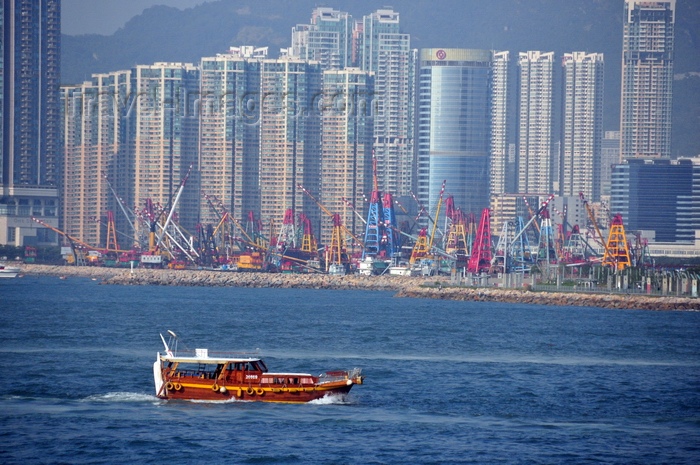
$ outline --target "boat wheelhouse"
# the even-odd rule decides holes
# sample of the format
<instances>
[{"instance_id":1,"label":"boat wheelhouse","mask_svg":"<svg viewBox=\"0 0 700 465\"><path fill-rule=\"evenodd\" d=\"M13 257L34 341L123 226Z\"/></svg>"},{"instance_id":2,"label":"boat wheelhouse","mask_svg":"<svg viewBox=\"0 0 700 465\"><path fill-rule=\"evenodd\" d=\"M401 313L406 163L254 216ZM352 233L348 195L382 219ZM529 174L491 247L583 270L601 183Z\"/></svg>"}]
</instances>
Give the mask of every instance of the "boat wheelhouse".
<instances>
[{"instance_id":1,"label":"boat wheelhouse","mask_svg":"<svg viewBox=\"0 0 700 465\"><path fill-rule=\"evenodd\" d=\"M185 352L177 350L177 336L169 330L170 338L167 343L161 334L166 353L159 353L153 366L156 396L162 399L217 401L238 400L276 402L303 403L329 396L346 396L354 384L363 384L364 379L359 368L346 371L332 371L316 376L306 373L270 372L262 359L254 354L238 353L221 353L211 352L207 349L197 349Z\"/></svg>"}]
</instances>

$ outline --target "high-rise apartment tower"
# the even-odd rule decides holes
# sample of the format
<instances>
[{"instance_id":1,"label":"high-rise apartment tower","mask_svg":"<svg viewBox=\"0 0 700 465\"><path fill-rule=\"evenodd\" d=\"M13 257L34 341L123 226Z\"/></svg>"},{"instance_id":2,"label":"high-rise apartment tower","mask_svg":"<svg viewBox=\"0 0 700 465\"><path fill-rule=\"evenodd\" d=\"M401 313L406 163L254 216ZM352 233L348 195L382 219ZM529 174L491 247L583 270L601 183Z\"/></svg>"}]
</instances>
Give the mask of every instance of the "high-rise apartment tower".
<instances>
[{"instance_id":1,"label":"high-rise apartment tower","mask_svg":"<svg viewBox=\"0 0 700 465\"><path fill-rule=\"evenodd\" d=\"M582 191L588 199L596 201L600 198L600 179L601 147L603 132L602 124L603 110L603 88L604 66L603 55L599 53L572 52L564 54L562 58L563 98L563 108L560 173L559 178L562 196L577 197Z\"/></svg>"},{"instance_id":2,"label":"high-rise apartment tower","mask_svg":"<svg viewBox=\"0 0 700 465\"><path fill-rule=\"evenodd\" d=\"M518 149L517 157L518 175L517 188L519 193L542 194L551 193L553 186L552 128L553 124L553 74L554 52L527 51L519 53L518 63L519 71L518 104Z\"/></svg>"},{"instance_id":3,"label":"high-rise apartment tower","mask_svg":"<svg viewBox=\"0 0 700 465\"><path fill-rule=\"evenodd\" d=\"M203 195L200 200L200 223L205 224L218 222L221 211L213 212L206 197L211 197L213 203L220 202L233 217L242 221L251 210L257 213L260 206L260 188L258 180L260 139L260 76L261 60L266 58L267 48L232 47L227 53L201 59L201 96L199 150L200 190Z\"/></svg>"},{"instance_id":4,"label":"high-rise apartment tower","mask_svg":"<svg viewBox=\"0 0 700 465\"><path fill-rule=\"evenodd\" d=\"M354 209L364 213L364 199L369 197L372 186L372 124L371 103L374 92L373 74L362 71L358 68L347 68L343 70L328 70L323 73L323 92L324 110L322 114L321 186L320 195L321 202L331 213L338 213L344 226L356 236L360 236L365 226L354 213ZM325 216L322 221L321 240L322 244L329 244L333 224L331 218Z\"/></svg>"},{"instance_id":5,"label":"high-rise apartment tower","mask_svg":"<svg viewBox=\"0 0 700 465\"><path fill-rule=\"evenodd\" d=\"M667 158L671 156L671 139L674 31L676 0L624 0L623 29L622 76L620 122L620 132L621 160L633 158Z\"/></svg>"},{"instance_id":6,"label":"high-rise apartment tower","mask_svg":"<svg viewBox=\"0 0 700 465\"><path fill-rule=\"evenodd\" d=\"M60 16L61 0L3 0L0 4L0 124L2 128L0 139L0 244L20 245L51 245L56 243L55 234L48 229L39 226L30 219L33 215L54 226L58 226L58 190L60 183Z\"/></svg>"},{"instance_id":7,"label":"high-rise apartment tower","mask_svg":"<svg viewBox=\"0 0 700 465\"><path fill-rule=\"evenodd\" d=\"M310 24L299 24L292 28L292 43L290 55L302 59L318 61L323 69L341 69L353 66L353 30L354 24L351 16L347 12L343 12L326 7L319 7L313 10Z\"/></svg>"},{"instance_id":8,"label":"high-rise apartment tower","mask_svg":"<svg viewBox=\"0 0 700 465\"><path fill-rule=\"evenodd\" d=\"M358 56L361 70L375 73L374 126L374 150L377 160L380 190L391 192L395 196L408 194L413 189L413 168L414 92L416 51L410 48L410 35L400 32L399 14L391 9L382 9L363 17L362 23L358 23L356 34L359 40Z\"/></svg>"}]
</instances>

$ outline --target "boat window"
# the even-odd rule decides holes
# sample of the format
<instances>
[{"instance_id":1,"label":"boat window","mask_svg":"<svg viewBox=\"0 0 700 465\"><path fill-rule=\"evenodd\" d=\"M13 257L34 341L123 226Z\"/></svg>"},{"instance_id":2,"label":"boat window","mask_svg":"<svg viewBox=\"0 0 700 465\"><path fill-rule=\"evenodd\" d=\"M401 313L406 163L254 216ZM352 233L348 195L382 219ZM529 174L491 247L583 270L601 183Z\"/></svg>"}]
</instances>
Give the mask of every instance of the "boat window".
<instances>
[{"instance_id":1,"label":"boat window","mask_svg":"<svg viewBox=\"0 0 700 465\"><path fill-rule=\"evenodd\" d=\"M267 372L268 370L268 369L265 364L263 360L259 360L258 363L259 366L261 371L263 372Z\"/></svg>"}]
</instances>

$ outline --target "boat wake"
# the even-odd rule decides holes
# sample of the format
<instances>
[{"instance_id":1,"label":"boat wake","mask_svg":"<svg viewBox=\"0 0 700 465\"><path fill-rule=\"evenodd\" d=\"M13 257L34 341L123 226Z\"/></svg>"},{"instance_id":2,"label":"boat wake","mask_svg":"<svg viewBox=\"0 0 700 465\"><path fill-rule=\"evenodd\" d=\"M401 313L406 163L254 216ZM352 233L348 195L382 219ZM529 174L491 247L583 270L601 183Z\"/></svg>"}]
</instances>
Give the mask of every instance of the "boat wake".
<instances>
[{"instance_id":1,"label":"boat wake","mask_svg":"<svg viewBox=\"0 0 700 465\"><path fill-rule=\"evenodd\" d=\"M308 404L319 405L345 405L352 403L347 401L347 396L343 395L328 395L321 398L309 401Z\"/></svg>"},{"instance_id":2,"label":"boat wake","mask_svg":"<svg viewBox=\"0 0 700 465\"><path fill-rule=\"evenodd\" d=\"M81 400L87 402L124 403L133 403L146 402L161 403L162 401L153 395L150 395L141 393L127 392L108 392L110 393L91 395Z\"/></svg>"}]
</instances>

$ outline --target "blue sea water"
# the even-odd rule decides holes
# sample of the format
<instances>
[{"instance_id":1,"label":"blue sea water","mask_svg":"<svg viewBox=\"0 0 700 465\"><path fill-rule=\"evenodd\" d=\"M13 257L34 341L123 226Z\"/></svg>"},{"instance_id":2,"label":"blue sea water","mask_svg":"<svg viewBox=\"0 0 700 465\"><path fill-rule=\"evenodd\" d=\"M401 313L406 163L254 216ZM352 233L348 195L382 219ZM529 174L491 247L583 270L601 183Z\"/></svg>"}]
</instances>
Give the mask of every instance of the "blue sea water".
<instances>
[{"instance_id":1,"label":"blue sea water","mask_svg":"<svg viewBox=\"0 0 700 465\"><path fill-rule=\"evenodd\" d=\"M28 277L0 282L0 463L239 463L243 464L312 463L326 464L463 463L693 463L700 463L700 313L634 311L395 298L388 292L269 289L105 286L91 280ZM367 384L354 387L347 399L299 405L240 402L223 403L163 402L154 396L152 364L162 346L158 332L177 331L184 345L215 350L260 349L271 371L321 372L362 366Z\"/></svg>"}]
</instances>

